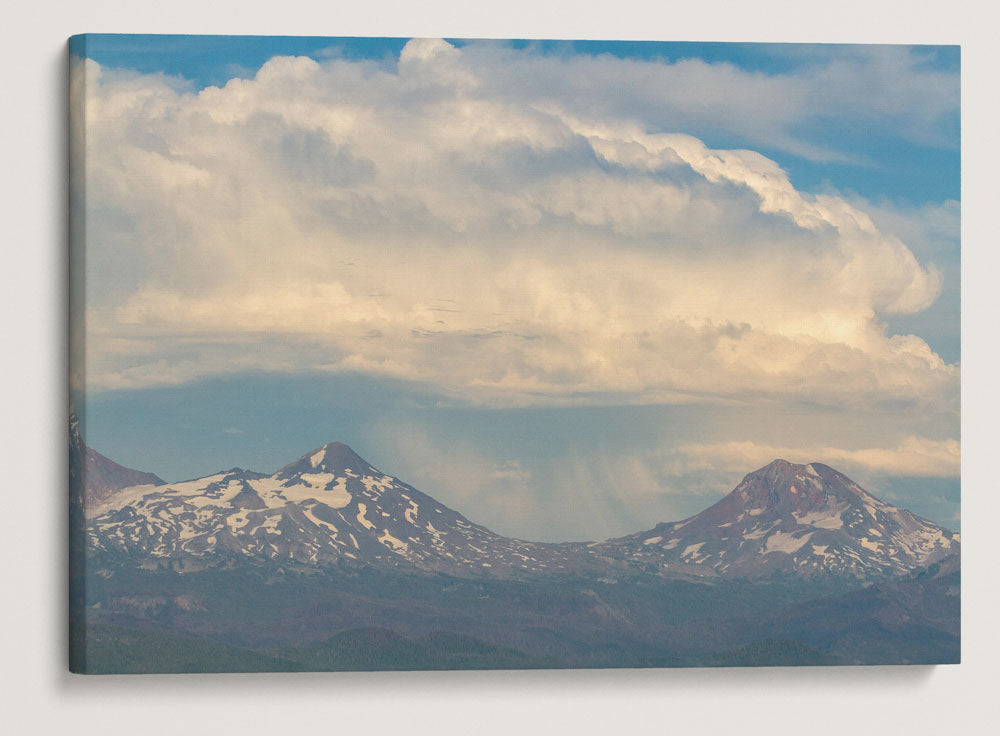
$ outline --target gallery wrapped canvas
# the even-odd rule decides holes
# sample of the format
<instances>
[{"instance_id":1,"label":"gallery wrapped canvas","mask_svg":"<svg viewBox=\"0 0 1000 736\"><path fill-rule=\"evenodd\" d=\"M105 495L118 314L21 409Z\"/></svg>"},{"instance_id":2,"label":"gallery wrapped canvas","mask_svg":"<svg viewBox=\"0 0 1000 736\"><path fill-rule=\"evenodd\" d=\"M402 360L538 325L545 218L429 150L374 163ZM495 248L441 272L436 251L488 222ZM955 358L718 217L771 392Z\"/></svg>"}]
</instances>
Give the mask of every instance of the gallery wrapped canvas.
<instances>
[{"instance_id":1,"label":"gallery wrapped canvas","mask_svg":"<svg viewBox=\"0 0 1000 736\"><path fill-rule=\"evenodd\" d=\"M70 668L81 673L579 668L957 663L960 659L959 232L959 53L957 47L273 37L83 35L70 39Z\"/></svg>"}]
</instances>

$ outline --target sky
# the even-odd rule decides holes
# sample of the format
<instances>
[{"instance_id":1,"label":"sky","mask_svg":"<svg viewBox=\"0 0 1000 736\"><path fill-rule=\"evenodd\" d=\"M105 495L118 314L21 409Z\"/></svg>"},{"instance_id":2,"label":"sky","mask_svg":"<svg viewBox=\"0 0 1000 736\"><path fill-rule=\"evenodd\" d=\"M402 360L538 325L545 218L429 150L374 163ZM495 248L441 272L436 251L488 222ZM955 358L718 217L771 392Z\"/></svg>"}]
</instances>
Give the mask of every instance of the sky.
<instances>
[{"instance_id":1,"label":"sky","mask_svg":"<svg viewBox=\"0 0 1000 736\"><path fill-rule=\"evenodd\" d=\"M960 218L959 55L957 47L937 47L89 35L71 41L71 89L75 104L71 228L85 248L83 321L72 384L84 412L86 443L118 462L178 481L238 465L269 472L327 441L345 441L371 463L500 533L536 540L602 539L692 515L727 493L747 473L777 457L837 467L879 496L953 529L959 529Z\"/></svg>"}]
</instances>

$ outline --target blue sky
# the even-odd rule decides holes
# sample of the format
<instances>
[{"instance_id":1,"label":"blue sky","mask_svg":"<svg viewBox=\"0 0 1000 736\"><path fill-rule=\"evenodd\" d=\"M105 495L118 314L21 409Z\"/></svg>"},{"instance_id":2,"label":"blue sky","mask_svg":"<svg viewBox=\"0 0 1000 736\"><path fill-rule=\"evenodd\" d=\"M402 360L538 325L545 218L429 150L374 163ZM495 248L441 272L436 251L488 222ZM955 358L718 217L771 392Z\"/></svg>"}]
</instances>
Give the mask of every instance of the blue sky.
<instances>
[{"instance_id":1,"label":"blue sky","mask_svg":"<svg viewBox=\"0 0 1000 736\"><path fill-rule=\"evenodd\" d=\"M699 511L773 456L837 466L877 494L955 529L959 524L958 432L959 286L959 55L957 47L860 46L91 35L71 41L71 51L97 64L74 66L74 88L86 91L88 311L86 428L88 444L118 461L175 480L238 465L269 471L325 441L344 440L373 463L500 532L536 539L598 538L621 534Z\"/></svg>"}]
</instances>

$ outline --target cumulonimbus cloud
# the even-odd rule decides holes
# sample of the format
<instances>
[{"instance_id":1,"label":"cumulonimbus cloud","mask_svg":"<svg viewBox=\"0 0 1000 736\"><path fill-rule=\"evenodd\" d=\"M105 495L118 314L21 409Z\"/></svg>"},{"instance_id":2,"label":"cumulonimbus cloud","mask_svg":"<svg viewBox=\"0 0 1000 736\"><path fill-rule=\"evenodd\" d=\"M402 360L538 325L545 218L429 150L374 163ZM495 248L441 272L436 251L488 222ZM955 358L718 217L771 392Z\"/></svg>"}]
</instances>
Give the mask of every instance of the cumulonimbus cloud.
<instances>
[{"instance_id":1,"label":"cumulonimbus cloud","mask_svg":"<svg viewBox=\"0 0 1000 736\"><path fill-rule=\"evenodd\" d=\"M888 335L882 318L924 310L940 293L940 276L893 234L880 231L862 209L839 197L798 192L778 164L755 152L713 150L689 134L652 132L644 120L602 109L587 117L570 98L519 95L516 79L496 67L496 53L420 39L406 45L395 69L364 61L274 57L251 78L193 92L167 78L104 70L91 60L75 63L72 84L86 106L86 181L88 291L87 382L95 390L172 384L243 370L361 372L417 381L465 401L504 405L725 400L768 397L845 405L911 402L957 407L958 365L946 363L917 335Z\"/></svg>"}]
</instances>

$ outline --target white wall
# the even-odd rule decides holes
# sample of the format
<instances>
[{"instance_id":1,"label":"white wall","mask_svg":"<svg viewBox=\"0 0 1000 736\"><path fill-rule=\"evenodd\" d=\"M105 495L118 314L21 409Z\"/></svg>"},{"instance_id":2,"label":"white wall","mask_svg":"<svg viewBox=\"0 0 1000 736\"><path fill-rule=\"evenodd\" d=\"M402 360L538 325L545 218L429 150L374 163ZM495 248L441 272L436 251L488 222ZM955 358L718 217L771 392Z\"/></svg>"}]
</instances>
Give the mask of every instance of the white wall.
<instances>
[{"instance_id":1,"label":"white wall","mask_svg":"<svg viewBox=\"0 0 1000 736\"><path fill-rule=\"evenodd\" d=\"M998 601L995 531L1000 516L991 466L995 449L997 330L996 184L997 158L992 138L997 126L997 13L985 2L912 3L852 0L822 3L770 0L741 4L702 0L672 9L663 2L628 0L545 3L541 0L433 1L368 0L341 7L331 0L247 1L167 0L158 8L124 0L41 0L5 8L2 53L2 257L3 385L0 545L3 580L0 720L6 733L184 733L313 729L344 733L500 733L669 731L774 733L989 732L998 714L996 612ZM964 107L964 421L963 434L964 664L950 667L662 671L199 676L79 678L65 674L64 600L65 152L65 38L78 32L139 32L492 37L630 38L635 39L962 43Z\"/></svg>"}]
</instances>

